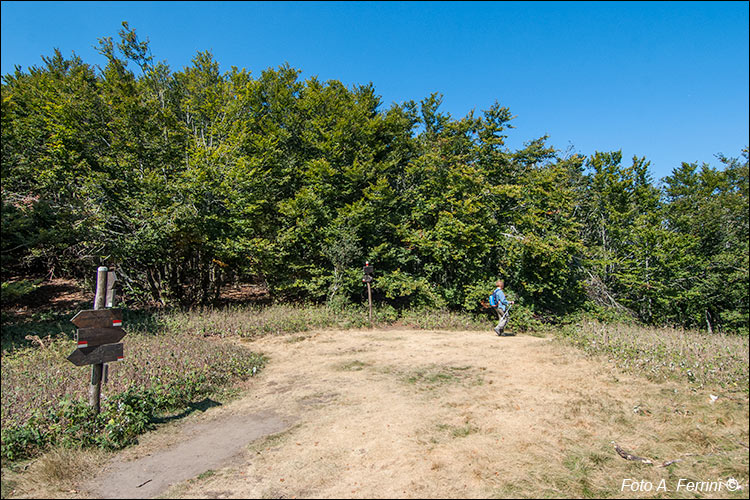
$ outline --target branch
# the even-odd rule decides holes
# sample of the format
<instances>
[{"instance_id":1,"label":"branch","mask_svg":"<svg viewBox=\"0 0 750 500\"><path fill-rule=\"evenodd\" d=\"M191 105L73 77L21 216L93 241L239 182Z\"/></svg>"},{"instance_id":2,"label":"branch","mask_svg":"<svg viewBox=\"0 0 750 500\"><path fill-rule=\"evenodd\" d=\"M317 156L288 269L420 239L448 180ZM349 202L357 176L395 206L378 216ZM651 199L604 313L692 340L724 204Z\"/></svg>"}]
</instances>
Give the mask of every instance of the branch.
<instances>
[{"instance_id":1,"label":"branch","mask_svg":"<svg viewBox=\"0 0 750 500\"><path fill-rule=\"evenodd\" d=\"M15 247L8 249L1 250L0 253L7 253L11 252L20 248L29 246L29 244L27 243L23 243Z\"/></svg>"},{"instance_id":2,"label":"branch","mask_svg":"<svg viewBox=\"0 0 750 500\"><path fill-rule=\"evenodd\" d=\"M613 441L611 443L613 444L616 452L623 458L627 460L634 461L638 461L650 465L654 465L653 460L633 455L625 451L621 448Z\"/></svg>"},{"instance_id":3,"label":"branch","mask_svg":"<svg viewBox=\"0 0 750 500\"><path fill-rule=\"evenodd\" d=\"M615 451L623 458L627 460L639 462L661 468L683 461L681 458L665 461L659 464L655 460L637 456L627 452L621 448L613 441L610 443L614 445ZM704 454L696 454L692 453L686 454L682 454L681 457L703 457L727 454L730 451L717 451L719 452ZM738 442L740 444L746 447L744 443Z\"/></svg>"}]
</instances>

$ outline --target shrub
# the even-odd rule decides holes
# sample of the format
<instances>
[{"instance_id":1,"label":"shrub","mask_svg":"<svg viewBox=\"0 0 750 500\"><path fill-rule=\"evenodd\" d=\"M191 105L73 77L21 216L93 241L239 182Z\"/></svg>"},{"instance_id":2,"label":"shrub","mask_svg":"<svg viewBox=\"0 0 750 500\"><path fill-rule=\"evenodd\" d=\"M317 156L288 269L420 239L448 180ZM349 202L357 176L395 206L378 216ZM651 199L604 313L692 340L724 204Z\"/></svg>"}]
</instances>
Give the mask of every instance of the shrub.
<instances>
[{"instance_id":1,"label":"shrub","mask_svg":"<svg viewBox=\"0 0 750 500\"><path fill-rule=\"evenodd\" d=\"M534 331L539 331L544 329L543 323L535 315L532 309L522 304L516 303L512 307L509 319L509 323L506 329L523 332Z\"/></svg>"}]
</instances>

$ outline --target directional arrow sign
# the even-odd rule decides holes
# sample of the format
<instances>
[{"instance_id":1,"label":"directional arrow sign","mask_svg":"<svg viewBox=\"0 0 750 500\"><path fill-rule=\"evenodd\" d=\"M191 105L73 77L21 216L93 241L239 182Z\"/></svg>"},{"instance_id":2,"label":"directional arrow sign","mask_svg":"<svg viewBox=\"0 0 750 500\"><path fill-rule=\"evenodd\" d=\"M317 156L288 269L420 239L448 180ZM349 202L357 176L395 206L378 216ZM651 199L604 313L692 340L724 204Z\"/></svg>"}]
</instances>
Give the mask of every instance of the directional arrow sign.
<instances>
[{"instance_id":1,"label":"directional arrow sign","mask_svg":"<svg viewBox=\"0 0 750 500\"><path fill-rule=\"evenodd\" d=\"M120 341L126 334L122 327L92 327L90 328L79 328L77 332L77 344L79 348L93 347L105 344L112 344Z\"/></svg>"},{"instance_id":2,"label":"directional arrow sign","mask_svg":"<svg viewBox=\"0 0 750 500\"><path fill-rule=\"evenodd\" d=\"M98 310L83 310L76 314L70 321L79 328L95 328L118 327L122 326L122 309L100 309Z\"/></svg>"},{"instance_id":3,"label":"directional arrow sign","mask_svg":"<svg viewBox=\"0 0 750 500\"><path fill-rule=\"evenodd\" d=\"M108 344L95 347L81 348L77 349L70 354L67 359L77 366L82 366L90 364L106 363L123 359L123 343Z\"/></svg>"}]
</instances>

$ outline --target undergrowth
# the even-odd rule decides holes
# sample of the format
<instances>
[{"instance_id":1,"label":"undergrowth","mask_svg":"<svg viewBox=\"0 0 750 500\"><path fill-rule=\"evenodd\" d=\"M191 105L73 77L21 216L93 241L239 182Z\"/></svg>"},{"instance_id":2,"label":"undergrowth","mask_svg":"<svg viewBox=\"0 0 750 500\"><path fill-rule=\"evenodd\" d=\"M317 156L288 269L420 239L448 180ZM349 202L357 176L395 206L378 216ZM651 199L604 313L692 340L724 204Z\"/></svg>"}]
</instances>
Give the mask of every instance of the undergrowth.
<instances>
[{"instance_id":1,"label":"undergrowth","mask_svg":"<svg viewBox=\"0 0 750 500\"><path fill-rule=\"evenodd\" d=\"M603 355L623 370L654 380L672 379L684 381L698 387L715 386L728 390L748 392L749 379L748 374L748 337L737 335L711 334L700 331L638 325L634 323L618 323L610 324L590 319L583 319L575 323L564 326L559 331L559 337L592 355Z\"/></svg>"},{"instance_id":2,"label":"undergrowth","mask_svg":"<svg viewBox=\"0 0 750 500\"><path fill-rule=\"evenodd\" d=\"M3 459L13 461L34 456L48 447L55 445L95 446L106 449L118 449L134 443L139 435L152 428L162 413L183 408L201 398L212 395L231 382L253 376L261 369L265 361L263 357L240 346L214 341L203 337L164 332L158 335L132 334L125 337L125 359L109 365L109 379L102 389L101 413L96 417L88 405L87 396L90 368L73 366L65 358L75 348L74 343L63 335L50 340L46 347L26 348L4 353L2 363L2 423L1 454Z\"/></svg>"}]
</instances>

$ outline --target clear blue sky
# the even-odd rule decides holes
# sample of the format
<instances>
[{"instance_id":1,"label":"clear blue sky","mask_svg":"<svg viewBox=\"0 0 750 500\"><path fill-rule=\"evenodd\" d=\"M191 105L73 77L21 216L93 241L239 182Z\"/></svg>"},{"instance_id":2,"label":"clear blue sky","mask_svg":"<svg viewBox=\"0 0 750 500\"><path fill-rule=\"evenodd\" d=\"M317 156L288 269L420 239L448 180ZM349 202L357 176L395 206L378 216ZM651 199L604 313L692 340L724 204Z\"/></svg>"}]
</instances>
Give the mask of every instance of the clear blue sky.
<instances>
[{"instance_id":1,"label":"clear blue sky","mask_svg":"<svg viewBox=\"0 0 750 500\"><path fill-rule=\"evenodd\" d=\"M1 23L2 74L42 64L41 57L58 48L68 57L73 51L89 63L103 65L103 59L93 48L99 37L116 36L123 19L143 38L149 38L154 58L165 61L175 70L182 70L198 51L211 50L224 71L235 65L255 73L286 63L302 71L302 78L337 79L347 85L373 83L386 108L391 102L418 101L435 91L444 94L443 109L456 118L488 108L496 100L517 116L508 143L514 149L546 133L552 146L585 154L622 149L628 165L633 154L648 158L656 181L684 161L718 165L717 152L736 158L748 143L749 43L748 2L287 2L2 2Z\"/></svg>"}]
</instances>

